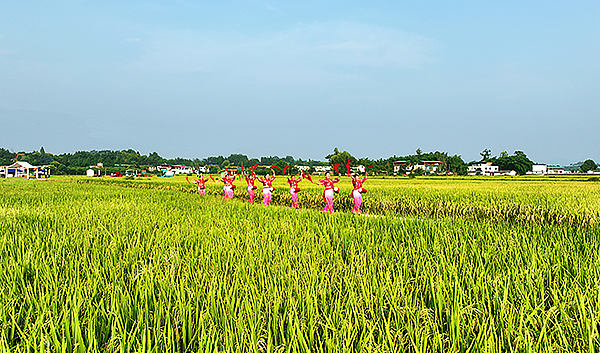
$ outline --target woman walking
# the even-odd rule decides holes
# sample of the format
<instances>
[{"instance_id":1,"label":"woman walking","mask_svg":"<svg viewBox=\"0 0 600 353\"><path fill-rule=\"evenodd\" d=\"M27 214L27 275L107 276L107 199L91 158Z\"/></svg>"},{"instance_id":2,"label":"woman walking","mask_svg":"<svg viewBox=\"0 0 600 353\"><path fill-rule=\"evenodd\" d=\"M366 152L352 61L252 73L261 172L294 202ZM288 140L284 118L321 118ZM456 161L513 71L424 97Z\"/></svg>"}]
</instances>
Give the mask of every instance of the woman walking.
<instances>
[{"instance_id":1,"label":"woman walking","mask_svg":"<svg viewBox=\"0 0 600 353\"><path fill-rule=\"evenodd\" d=\"M274 186L273 188L272 183L275 179L275 175L274 174L271 178L269 174L266 174L265 178L258 178L257 180L263 184L263 203L266 207L271 202L271 198L272 196L271 194L273 190L274 192Z\"/></svg>"},{"instance_id":2,"label":"woman walking","mask_svg":"<svg viewBox=\"0 0 600 353\"><path fill-rule=\"evenodd\" d=\"M329 211L330 215L334 213L333 208L333 195L334 191L339 193L339 190L334 184L340 181L340 178L332 179L330 178L330 174L328 171L325 175L325 179L319 180L318 184L323 185L325 188L323 196L326 203L325 207L321 211L322 213Z\"/></svg>"},{"instance_id":3,"label":"woman walking","mask_svg":"<svg viewBox=\"0 0 600 353\"><path fill-rule=\"evenodd\" d=\"M366 172L364 178L360 179L357 174L352 174L352 181L353 187L352 196L354 200L354 207L352 210L353 213L362 213L360 208L362 201L362 193L366 192L366 190L363 186L363 184L367 179Z\"/></svg>"},{"instance_id":4,"label":"woman walking","mask_svg":"<svg viewBox=\"0 0 600 353\"><path fill-rule=\"evenodd\" d=\"M296 179L292 176L287 178L287 181L290 186L290 192L292 199L292 203L291 207L294 208L298 208L297 202L297 198L298 194L297 194L300 190L298 183L302 181L302 177L300 174L298 179Z\"/></svg>"}]
</instances>

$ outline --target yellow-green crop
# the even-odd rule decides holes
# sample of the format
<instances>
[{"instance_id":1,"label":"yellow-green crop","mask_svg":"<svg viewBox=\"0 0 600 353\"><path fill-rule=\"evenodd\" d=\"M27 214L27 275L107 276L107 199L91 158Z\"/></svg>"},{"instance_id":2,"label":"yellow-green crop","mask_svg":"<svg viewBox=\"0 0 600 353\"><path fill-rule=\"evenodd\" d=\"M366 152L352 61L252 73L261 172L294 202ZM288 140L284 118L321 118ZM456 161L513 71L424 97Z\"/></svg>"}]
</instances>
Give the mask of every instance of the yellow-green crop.
<instances>
[{"instance_id":1,"label":"yellow-green crop","mask_svg":"<svg viewBox=\"0 0 600 353\"><path fill-rule=\"evenodd\" d=\"M4 350L20 351L183 352L249 351L287 352L354 351L382 352L513 351L595 351L599 348L600 298L600 234L594 225L509 222L497 222L489 218L437 217L357 216L344 212L325 216L311 209L293 210L286 207L265 207L237 200L227 202L216 196L198 197L191 186L176 180L167 182L148 181L147 188L87 183L1 180L0 191L0 344ZM430 199L449 198L440 181ZM376 202L375 181L367 194ZM419 194L417 183L413 194L402 195L407 199ZM505 191L518 201L520 192ZM319 189L305 189L318 195Z\"/></svg>"}]
</instances>

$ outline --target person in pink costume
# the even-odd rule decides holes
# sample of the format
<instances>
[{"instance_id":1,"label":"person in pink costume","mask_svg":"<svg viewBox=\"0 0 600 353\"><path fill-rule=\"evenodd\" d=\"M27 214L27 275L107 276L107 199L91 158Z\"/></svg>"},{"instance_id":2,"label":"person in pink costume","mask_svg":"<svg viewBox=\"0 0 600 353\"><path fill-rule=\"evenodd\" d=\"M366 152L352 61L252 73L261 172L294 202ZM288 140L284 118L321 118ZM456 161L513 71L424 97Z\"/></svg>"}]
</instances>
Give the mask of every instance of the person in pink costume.
<instances>
[{"instance_id":1,"label":"person in pink costume","mask_svg":"<svg viewBox=\"0 0 600 353\"><path fill-rule=\"evenodd\" d=\"M247 189L249 196L249 202L252 203L255 195L255 191L253 191L257 188L254 184L257 179L256 175L253 171L251 174L246 176L245 179L247 183Z\"/></svg>"},{"instance_id":2,"label":"person in pink costume","mask_svg":"<svg viewBox=\"0 0 600 353\"><path fill-rule=\"evenodd\" d=\"M298 183L302 181L302 177L300 175L298 179L295 179L292 175L291 179L289 176L287 179L287 181L290 186L290 192L292 199L292 203L291 207L294 208L298 208L297 199L298 193L300 190Z\"/></svg>"},{"instance_id":3,"label":"person in pink costume","mask_svg":"<svg viewBox=\"0 0 600 353\"><path fill-rule=\"evenodd\" d=\"M339 190L334 184L340 181L340 178L332 179L330 178L330 174L328 171L325 175L325 179L319 181L317 184L323 185L325 188L323 196L326 203L325 207L320 211L324 213L328 211L330 214L334 214L333 207L333 195L334 191L338 192Z\"/></svg>"},{"instance_id":4,"label":"person in pink costume","mask_svg":"<svg viewBox=\"0 0 600 353\"><path fill-rule=\"evenodd\" d=\"M353 213L362 213L360 208L362 201L362 193L366 192L366 189L363 188L363 184L367 179L366 172L364 178L360 179L360 177L356 174L352 174L352 181L353 187L352 196L354 200L354 207L352 210Z\"/></svg>"},{"instance_id":5,"label":"person in pink costume","mask_svg":"<svg viewBox=\"0 0 600 353\"><path fill-rule=\"evenodd\" d=\"M186 181L187 179L188 183L197 185L199 195L205 195L205 183L209 180L203 178L203 175L201 175L199 179L195 180L194 182L190 182L187 176L186 177Z\"/></svg>"},{"instance_id":6,"label":"person in pink costume","mask_svg":"<svg viewBox=\"0 0 600 353\"><path fill-rule=\"evenodd\" d=\"M268 174L263 178L258 178L257 180L263 184L263 203L266 207L271 201L271 194L273 190L274 192L274 186L273 188L272 183L275 179L275 175L274 174L271 178L269 174Z\"/></svg>"},{"instance_id":7,"label":"person in pink costume","mask_svg":"<svg viewBox=\"0 0 600 353\"><path fill-rule=\"evenodd\" d=\"M236 186L232 183L235 181L235 176L229 177L226 176L220 179L224 184L223 188L224 192L224 196L226 200L232 200L234 192L233 191Z\"/></svg>"}]
</instances>

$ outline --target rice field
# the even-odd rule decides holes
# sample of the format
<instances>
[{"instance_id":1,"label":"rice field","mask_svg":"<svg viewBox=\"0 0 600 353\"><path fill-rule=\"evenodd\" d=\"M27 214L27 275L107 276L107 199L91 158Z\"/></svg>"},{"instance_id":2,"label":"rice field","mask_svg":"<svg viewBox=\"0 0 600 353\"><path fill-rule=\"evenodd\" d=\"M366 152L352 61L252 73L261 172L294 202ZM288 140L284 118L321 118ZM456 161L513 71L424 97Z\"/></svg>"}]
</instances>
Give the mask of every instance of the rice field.
<instances>
[{"instance_id":1,"label":"rice field","mask_svg":"<svg viewBox=\"0 0 600 353\"><path fill-rule=\"evenodd\" d=\"M600 183L597 179L586 176L568 176L555 177L479 177L457 178L438 177L420 178L371 178L364 184L368 191L363 197L362 209L365 213L390 216L445 217L458 217L479 220L505 221L527 223L557 224L576 226L593 226L600 225ZM153 188L163 190L176 190L193 193L197 191L185 181L185 177L179 176L172 178L144 178L133 180L128 180L121 178L90 178L72 177L64 179L81 183L96 183L141 188ZM307 209L320 209L323 205L322 193L324 188L304 180L300 185L302 190L298 198L299 207ZM352 188L350 178L343 177L339 184L340 193L336 194L334 203L336 210L347 211L352 210L353 202L350 196ZM285 177L278 177L274 183L273 204L286 206L292 203ZM234 199L247 200L246 184L244 180L238 180ZM218 195L222 194L222 183L207 182L207 194ZM258 181L257 197L254 201L257 205L262 202L260 187ZM319 176L315 176L312 180L317 181Z\"/></svg>"},{"instance_id":2,"label":"rice field","mask_svg":"<svg viewBox=\"0 0 600 353\"><path fill-rule=\"evenodd\" d=\"M402 179L374 179L367 182L363 211L378 217L350 215L349 180L343 180L335 202L336 215L323 215L315 209L322 205L319 187L303 183L299 202L301 210L288 209L289 197L284 179L279 179L272 206L263 207L259 196L253 205L247 202L243 181L237 181L236 200L225 202L216 183L209 186L209 195L202 197L182 178L137 180L62 178L46 181L0 180L0 346L4 351L125 352L491 352L596 352L600 347L600 259L598 217L600 183L581 179Z\"/></svg>"}]
</instances>

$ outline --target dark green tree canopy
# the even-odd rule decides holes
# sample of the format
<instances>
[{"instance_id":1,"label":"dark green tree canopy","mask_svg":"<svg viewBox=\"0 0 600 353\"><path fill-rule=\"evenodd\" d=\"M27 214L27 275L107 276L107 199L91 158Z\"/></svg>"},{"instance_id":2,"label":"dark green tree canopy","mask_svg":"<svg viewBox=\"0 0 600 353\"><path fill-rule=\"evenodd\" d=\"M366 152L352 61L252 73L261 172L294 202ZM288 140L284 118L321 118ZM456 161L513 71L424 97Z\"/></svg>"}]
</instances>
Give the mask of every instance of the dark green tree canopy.
<instances>
[{"instance_id":1,"label":"dark green tree canopy","mask_svg":"<svg viewBox=\"0 0 600 353\"><path fill-rule=\"evenodd\" d=\"M582 165L580 167L580 172L585 173L586 173L589 171L595 170L599 167L598 166L593 160L589 159L585 161L584 161Z\"/></svg>"},{"instance_id":2,"label":"dark green tree canopy","mask_svg":"<svg viewBox=\"0 0 600 353\"><path fill-rule=\"evenodd\" d=\"M513 155L509 155L503 154L499 157L494 157L489 160L495 165L498 166L500 170L512 170L516 171L519 175L523 175L532 170L534 162L529 159L523 151L515 151Z\"/></svg>"},{"instance_id":3,"label":"dark green tree canopy","mask_svg":"<svg viewBox=\"0 0 600 353\"><path fill-rule=\"evenodd\" d=\"M346 151L341 152L335 147L333 153L326 156L329 161L329 165L333 166L337 163L339 163L340 167L338 170L339 173L343 174L343 170L344 170L347 162L350 161L350 166L353 167L357 165L357 159L348 152Z\"/></svg>"}]
</instances>

